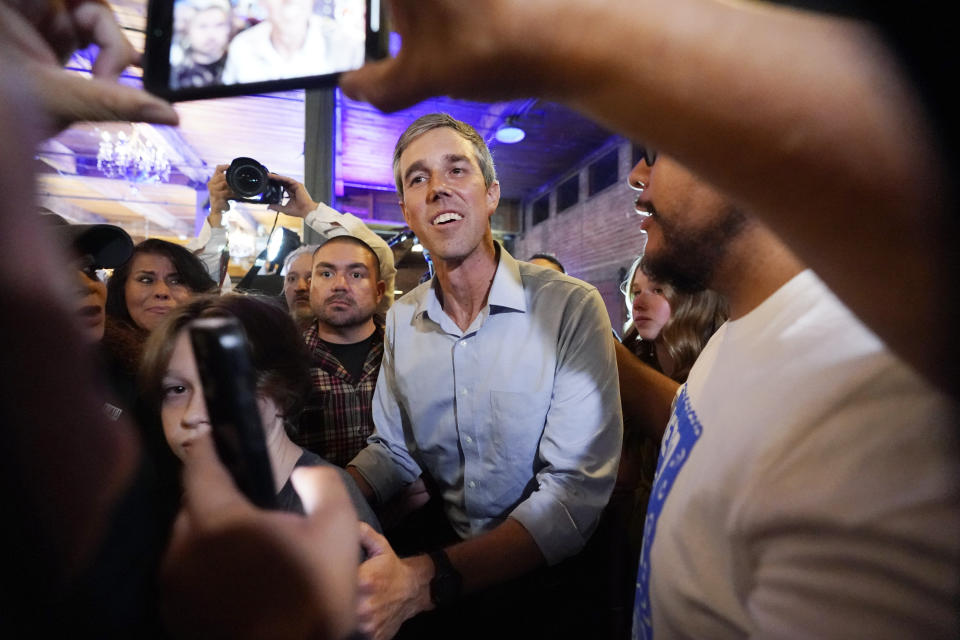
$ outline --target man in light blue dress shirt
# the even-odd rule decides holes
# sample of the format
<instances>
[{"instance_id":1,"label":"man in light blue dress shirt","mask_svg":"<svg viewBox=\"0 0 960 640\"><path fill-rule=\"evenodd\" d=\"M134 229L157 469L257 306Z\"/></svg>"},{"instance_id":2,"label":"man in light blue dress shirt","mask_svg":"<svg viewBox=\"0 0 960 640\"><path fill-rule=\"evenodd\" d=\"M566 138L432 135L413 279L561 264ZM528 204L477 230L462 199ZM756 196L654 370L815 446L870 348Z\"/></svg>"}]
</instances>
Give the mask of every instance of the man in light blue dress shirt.
<instances>
[{"instance_id":1,"label":"man in light blue dress shirt","mask_svg":"<svg viewBox=\"0 0 960 640\"><path fill-rule=\"evenodd\" d=\"M365 528L361 538L371 558L360 567L360 629L377 637L393 637L401 623L420 612L445 606L468 594L505 582L577 554L587 542L610 495L618 467L622 435L622 421L613 341L606 309L595 287L557 272L518 261L493 240L489 220L499 202L499 189L490 155L481 137L469 126L441 113L418 118L399 139L394 158L395 177L406 221L432 255L436 276L396 302L387 317L383 364L374 399L375 433L347 468L370 499L382 503L424 474L436 485L446 518L461 541L438 552L398 559L385 539Z\"/></svg>"}]
</instances>

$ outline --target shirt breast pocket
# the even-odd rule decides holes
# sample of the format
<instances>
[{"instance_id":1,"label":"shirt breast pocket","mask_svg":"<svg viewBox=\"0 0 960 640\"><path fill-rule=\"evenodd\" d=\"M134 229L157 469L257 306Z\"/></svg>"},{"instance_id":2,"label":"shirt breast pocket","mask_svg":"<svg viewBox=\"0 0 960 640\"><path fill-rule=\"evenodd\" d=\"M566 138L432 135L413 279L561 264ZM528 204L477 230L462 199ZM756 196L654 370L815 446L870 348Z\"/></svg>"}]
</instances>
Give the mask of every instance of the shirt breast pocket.
<instances>
[{"instance_id":1,"label":"shirt breast pocket","mask_svg":"<svg viewBox=\"0 0 960 640\"><path fill-rule=\"evenodd\" d=\"M550 393L503 391L491 391L491 426L492 446L498 458L508 464L510 468L502 468L503 472L517 477L516 474L528 478L535 472L537 453L551 399Z\"/></svg>"}]
</instances>

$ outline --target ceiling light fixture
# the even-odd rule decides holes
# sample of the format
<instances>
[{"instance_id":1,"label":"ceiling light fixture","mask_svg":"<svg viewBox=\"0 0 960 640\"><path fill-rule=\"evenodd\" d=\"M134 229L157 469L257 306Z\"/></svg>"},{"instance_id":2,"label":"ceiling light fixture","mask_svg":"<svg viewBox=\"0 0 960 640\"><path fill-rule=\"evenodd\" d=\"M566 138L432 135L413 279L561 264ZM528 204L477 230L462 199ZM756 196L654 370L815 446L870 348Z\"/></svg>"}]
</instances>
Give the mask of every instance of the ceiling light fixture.
<instances>
[{"instance_id":1,"label":"ceiling light fixture","mask_svg":"<svg viewBox=\"0 0 960 640\"><path fill-rule=\"evenodd\" d=\"M497 141L506 144L514 144L522 141L525 137L525 131L517 125L515 116L509 116L501 126L497 130L494 136Z\"/></svg>"},{"instance_id":2,"label":"ceiling light fixture","mask_svg":"<svg viewBox=\"0 0 960 640\"><path fill-rule=\"evenodd\" d=\"M165 153L145 136L141 130L141 125L133 124L130 136L121 131L114 137L107 131L102 132L97 155L97 169L109 178L120 178L135 183L147 183L166 182L170 177L171 164Z\"/></svg>"}]
</instances>

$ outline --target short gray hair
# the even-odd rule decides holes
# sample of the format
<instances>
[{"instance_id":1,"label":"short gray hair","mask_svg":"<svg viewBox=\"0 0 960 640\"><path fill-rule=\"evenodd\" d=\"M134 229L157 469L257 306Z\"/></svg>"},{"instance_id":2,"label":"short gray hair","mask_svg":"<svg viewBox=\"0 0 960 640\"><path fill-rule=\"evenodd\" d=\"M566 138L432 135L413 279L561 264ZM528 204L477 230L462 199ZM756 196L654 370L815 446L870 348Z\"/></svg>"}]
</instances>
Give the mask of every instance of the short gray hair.
<instances>
[{"instance_id":1,"label":"short gray hair","mask_svg":"<svg viewBox=\"0 0 960 640\"><path fill-rule=\"evenodd\" d=\"M489 188L497 179L496 172L492 156L484 140L472 126L464 122L457 120L445 113L433 113L422 116L413 122L400 137L396 144L393 159L393 168L397 192L402 198L403 194L403 182L400 173L400 159L402 154L415 139L432 130L448 126L473 145L476 159L484 179L485 186Z\"/></svg>"},{"instance_id":2,"label":"short gray hair","mask_svg":"<svg viewBox=\"0 0 960 640\"><path fill-rule=\"evenodd\" d=\"M302 245L302 246L289 253L285 259L281 270L280 275L285 277L289 271L290 267L299 256L306 254L313 255L314 252L320 245Z\"/></svg>"}]
</instances>

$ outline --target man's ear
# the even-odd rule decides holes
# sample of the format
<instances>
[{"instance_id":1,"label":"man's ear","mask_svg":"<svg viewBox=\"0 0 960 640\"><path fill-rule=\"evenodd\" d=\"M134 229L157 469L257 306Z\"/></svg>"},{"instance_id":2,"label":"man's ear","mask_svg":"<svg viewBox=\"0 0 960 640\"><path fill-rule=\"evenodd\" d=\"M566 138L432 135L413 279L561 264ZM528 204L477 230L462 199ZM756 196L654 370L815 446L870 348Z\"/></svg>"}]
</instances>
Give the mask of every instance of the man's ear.
<instances>
[{"instance_id":1,"label":"man's ear","mask_svg":"<svg viewBox=\"0 0 960 640\"><path fill-rule=\"evenodd\" d=\"M494 211L495 212L499 202L500 196L500 188L499 181L494 180L487 189L486 197L491 217Z\"/></svg>"},{"instance_id":2,"label":"man's ear","mask_svg":"<svg viewBox=\"0 0 960 640\"><path fill-rule=\"evenodd\" d=\"M377 304L379 304L385 294L386 284L384 280L379 280L376 285L376 290L377 294L376 299Z\"/></svg>"},{"instance_id":3,"label":"man's ear","mask_svg":"<svg viewBox=\"0 0 960 640\"><path fill-rule=\"evenodd\" d=\"M400 207L404 217L404 219L408 227L410 223L408 215L404 202L404 199L401 195L398 200L398 203Z\"/></svg>"}]
</instances>

